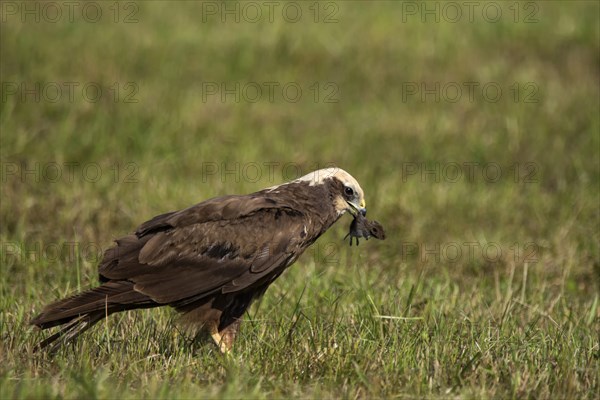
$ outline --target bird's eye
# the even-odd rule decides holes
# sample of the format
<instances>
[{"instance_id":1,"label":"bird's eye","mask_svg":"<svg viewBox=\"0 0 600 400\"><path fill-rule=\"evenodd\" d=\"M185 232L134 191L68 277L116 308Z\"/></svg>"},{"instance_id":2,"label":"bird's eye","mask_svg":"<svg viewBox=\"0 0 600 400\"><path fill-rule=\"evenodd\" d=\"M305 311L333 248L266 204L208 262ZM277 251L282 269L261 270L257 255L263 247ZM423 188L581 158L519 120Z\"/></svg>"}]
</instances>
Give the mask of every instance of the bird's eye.
<instances>
[{"instance_id":1,"label":"bird's eye","mask_svg":"<svg viewBox=\"0 0 600 400\"><path fill-rule=\"evenodd\" d=\"M350 187L346 186L344 190L345 194L350 197L354 196L354 190Z\"/></svg>"}]
</instances>

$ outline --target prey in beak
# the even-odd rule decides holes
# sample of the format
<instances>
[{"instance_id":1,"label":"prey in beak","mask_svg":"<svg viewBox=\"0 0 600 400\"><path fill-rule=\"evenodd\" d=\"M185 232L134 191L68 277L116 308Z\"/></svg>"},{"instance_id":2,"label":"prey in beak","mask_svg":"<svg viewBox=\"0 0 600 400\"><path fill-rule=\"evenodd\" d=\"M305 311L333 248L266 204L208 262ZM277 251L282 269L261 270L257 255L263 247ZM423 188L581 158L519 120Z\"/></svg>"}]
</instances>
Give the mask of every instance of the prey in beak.
<instances>
[{"instance_id":1,"label":"prey in beak","mask_svg":"<svg viewBox=\"0 0 600 400\"><path fill-rule=\"evenodd\" d=\"M356 245L359 246L359 238L365 238L367 241L369 237L374 237L381 240L385 240L385 232L381 224L376 221L371 221L366 218L363 213L357 210L353 220L350 225L348 234L344 237L344 241L350 235L350 246L352 246L353 239L356 238Z\"/></svg>"}]
</instances>

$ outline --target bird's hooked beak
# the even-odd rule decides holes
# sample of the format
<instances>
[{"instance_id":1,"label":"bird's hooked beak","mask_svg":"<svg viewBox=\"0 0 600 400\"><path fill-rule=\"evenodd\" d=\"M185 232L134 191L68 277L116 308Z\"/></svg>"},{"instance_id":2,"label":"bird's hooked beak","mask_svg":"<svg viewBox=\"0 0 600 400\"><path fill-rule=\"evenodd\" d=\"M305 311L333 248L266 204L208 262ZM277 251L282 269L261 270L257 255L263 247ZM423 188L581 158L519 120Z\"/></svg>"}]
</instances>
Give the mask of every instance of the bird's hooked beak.
<instances>
[{"instance_id":1,"label":"bird's hooked beak","mask_svg":"<svg viewBox=\"0 0 600 400\"><path fill-rule=\"evenodd\" d=\"M353 202L347 201L347 204L350 206L348 210L355 217L359 214L363 215L361 216L366 216L367 211L366 208L366 203L364 199L363 198L358 205Z\"/></svg>"}]
</instances>

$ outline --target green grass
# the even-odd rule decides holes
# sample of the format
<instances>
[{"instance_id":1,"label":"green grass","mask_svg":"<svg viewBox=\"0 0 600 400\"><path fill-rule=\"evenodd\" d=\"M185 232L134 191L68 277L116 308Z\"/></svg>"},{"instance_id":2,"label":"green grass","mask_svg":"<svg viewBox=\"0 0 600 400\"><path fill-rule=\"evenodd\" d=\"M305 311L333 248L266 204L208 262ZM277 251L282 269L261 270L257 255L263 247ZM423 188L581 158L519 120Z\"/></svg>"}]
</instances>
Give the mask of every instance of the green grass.
<instances>
[{"instance_id":1,"label":"green grass","mask_svg":"<svg viewBox=\"0 0 600 400\"><path fill-rule=\"evenodd\" d=\"M536 23L522 23L534 3L519 3L518 23L514 23L513 2L499 3L504 17L492 24L476 13L473 22L440 23L403 13L401 2L337 3L336 23L314 23L309 3L302 3L303 18L293 25L276 13L273 22L248 23L205 16L201 2L138 2L137 23L123 23L125 4L121 4L119 23L113 23L112 2L100 3L105 18L89 24L76 12L74 22L36 22L9 14L0 26L2 98L0 109L2 179L0 239L0 398L189 398L193 397L312 398L599 398L600 182L599 5L595 2L537 2ZM32 330L27 323L48 302L95 284L99 251L150 217L222 194L251 192L333 162L357 177L366 193L370 218L380 221L388 232L386 241L370 240L350 249L342 239L351 220L346 216L285 273L248 312L232 357L222 357L211 342L184 335L172 309L148 310L115 315L54 356L32 353L33 345L48 333ZM258 102L228 98L203 94L207 84L235 86L254 82L298 83L304 92L298 102L286 101L279 91L271 103L265 93ZM446 96L406 96L409 85L493 83L504 90L496 103L477 93L472 102L464 95L454 103ZM11 91L22 82L28 85L71 82L100 84L105 94L97 103L87 101L77 89L72 102L66 96L50 102L51 92L21 97ZM503 171L499 180L485 179L479 166L473 179L419 175L425 168L477 162ZM132 81L136 85L135 103L125 102ZM251 162L261 166L260 179L253 179ZM240 172L227 175L222 170L238 165ZM270 178L265 162L277 163ZM116 103L110 88L120 88ZM62 176L50 175L57 164ZM205 173L216 164L218 174ZM323 102L329 94L337 103Z\"/></svg>"}]
</instances>

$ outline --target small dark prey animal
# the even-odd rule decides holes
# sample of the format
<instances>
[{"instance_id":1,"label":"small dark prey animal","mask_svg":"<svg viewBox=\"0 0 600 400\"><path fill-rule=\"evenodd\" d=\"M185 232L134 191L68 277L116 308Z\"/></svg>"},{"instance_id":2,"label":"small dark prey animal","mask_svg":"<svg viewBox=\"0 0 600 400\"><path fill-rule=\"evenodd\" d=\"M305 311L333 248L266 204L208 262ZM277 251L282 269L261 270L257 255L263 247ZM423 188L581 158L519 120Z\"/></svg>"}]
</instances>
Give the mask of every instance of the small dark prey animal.
<instances>
[{"instance_id":1,"label":"small dark prey animal","mask_svg":"<svg viewBox=\"0 0 600 400\"><path fill-rule=\"evenodd\" d=\"M359 238L364 238L367 240L371 236L381 240L385 240L385 234L384 230L382 226L379 222L375 221L371 221L361 214L357 214L354 218L349 227L349 233L344 237L344 241L350 235L350 246L352 246L353 238L356 238L356 245L359 246Z\"/></svg>"},{"instance_id":2,"label":"small dark prey animal","mask_svg":"<svg viewBox=\"0 0 600 400\"><path fill-rule=\"evenodd\" d=\"M182 210L159 215L141 224L135 231L116 240L116 244L105 252L99 267L99 285L46 306L30 323L42 329L57 327L58 331L41 342L37 348L48 348L51 352L75 338L111 314L130 310L169 306L183 314L184 322L196 330L208 331L222 352L231 351L245 312L252 302L263 294L272 283L310 246L346 212L355 216L366 214L365 196L358 182L351 175L339 168L328 168L315 171L295 180L246 195L232 195L210 199ZM371 223L366 232L378 238L380 225ZM359 223L355 236L367 237L358 228L365 230ZM49 282L39 282L50 287Z\"/></svg>"}]
</instances>

